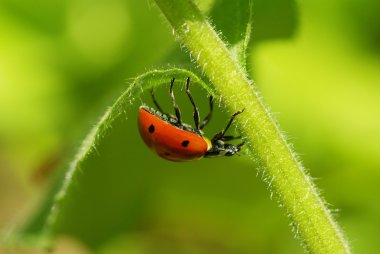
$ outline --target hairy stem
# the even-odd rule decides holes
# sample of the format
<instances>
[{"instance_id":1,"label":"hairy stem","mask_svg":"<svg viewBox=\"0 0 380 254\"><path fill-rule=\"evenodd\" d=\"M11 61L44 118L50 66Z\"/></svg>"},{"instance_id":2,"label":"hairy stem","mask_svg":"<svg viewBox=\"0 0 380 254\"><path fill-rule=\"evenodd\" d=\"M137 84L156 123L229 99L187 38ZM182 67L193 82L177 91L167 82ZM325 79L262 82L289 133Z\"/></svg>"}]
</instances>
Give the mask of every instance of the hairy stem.
<instances>
[{"instance_id":1,"label":"hairy stem","mask_svg":"<svg viewBox=\"0 0 380 254\"><path fill-rule=\"evenodd\" d=\"M257 94L252 83L248 80L242 67L232 56L226 46L194 3L189 0L155 0L158 6L173 27L179 41L185 46L215 87L217 94L226 107L231 113L244 108L245 112L236 119L240 130L245 137L251 152L264 168L268 185L276 195L280 204L285 210L290 218L295 231L308 251L315 253L350 253L349 248L337 224L332 217L310 179L305 173L304 169L287 143L279 130L277 125Z\"/></svg>"}]
</instances>

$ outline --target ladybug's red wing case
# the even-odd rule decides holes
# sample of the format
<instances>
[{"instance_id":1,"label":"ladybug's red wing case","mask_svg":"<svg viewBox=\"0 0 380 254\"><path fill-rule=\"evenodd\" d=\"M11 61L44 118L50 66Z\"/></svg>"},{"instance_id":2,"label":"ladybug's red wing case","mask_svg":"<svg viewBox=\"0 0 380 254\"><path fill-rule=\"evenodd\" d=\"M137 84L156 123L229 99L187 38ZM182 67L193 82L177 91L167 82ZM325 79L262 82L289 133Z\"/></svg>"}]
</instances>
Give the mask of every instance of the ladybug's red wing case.
<instances>
[{"instance_id":1,"label":"ladybug's red wing case","mask_svg":"<svg viewBox=\"0 0 380 254\"><path fill-rule=\"evenodd\" d=\"M173 125L163 120L149 111L144 107L140 107L138 119L138 125L140 134L147 145L161 157L173 161L185 161L203 158L208 148L207 142L200 136L194 133L180 129Z\"/></svg>"}]
</instances>

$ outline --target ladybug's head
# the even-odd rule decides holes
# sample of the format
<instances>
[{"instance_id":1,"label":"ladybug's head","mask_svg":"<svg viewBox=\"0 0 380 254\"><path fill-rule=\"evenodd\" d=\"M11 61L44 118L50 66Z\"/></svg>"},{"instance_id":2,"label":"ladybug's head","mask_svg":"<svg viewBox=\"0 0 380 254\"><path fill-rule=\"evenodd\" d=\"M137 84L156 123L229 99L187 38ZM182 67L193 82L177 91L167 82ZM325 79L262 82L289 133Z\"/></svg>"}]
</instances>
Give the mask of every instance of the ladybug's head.
<instances>
[{"instance_id":1,"label":"ladybug's head","mask_svg":"<svg viewBox=\"0 0 380 254\"><path fill-rule=\"evenodd\" d=\"M224 143L225 142L221 140L217 140L213 142L212 141L212 145L208 150L205 155L206 158L216 157L225 156L232 156L239 153L239 152L244 144L244 142L241 143L237 145L232 144L228 144Z\"/></svg>"}]
</instances>

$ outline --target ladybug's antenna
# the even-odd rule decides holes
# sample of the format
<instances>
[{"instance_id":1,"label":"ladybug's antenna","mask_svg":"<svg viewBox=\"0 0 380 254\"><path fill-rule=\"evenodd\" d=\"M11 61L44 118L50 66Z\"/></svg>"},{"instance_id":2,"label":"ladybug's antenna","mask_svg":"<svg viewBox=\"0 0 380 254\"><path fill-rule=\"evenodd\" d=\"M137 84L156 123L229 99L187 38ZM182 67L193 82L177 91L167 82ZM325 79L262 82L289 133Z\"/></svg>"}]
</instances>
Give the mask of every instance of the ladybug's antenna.
<instances>
[{"instance_id":1,"label":"ladybug's antenna","mask_svg":"<svg viewBox=\"0 0 380 254\"><path fill-rule=\"evenodd\" d=\"M240 151L240 148L246 143L244 141L242 142L236 146Z\"/></svg>"},{"instance_id":2,"label":"ladybug's antenna","mask_svg":"<svg viewBox=\"0 0 380 254\"><path fill-rule=\"evenodd\" d=\"M210 120L212 116L213 110L213 97L211 94L209 97L209 104L210 110L209 114L205 117L200 126L201 131L206 125L207 125Z\"/></svg>"},{"instance_id":3,"label":"ladybug's antenna","mask_svg":"<svg viewBox=\"0 0 380 254\"><path fill-rule=\"evenodd\" d=\"M169 89L170 93L172 102L175 112L178 122L178 124L181 124L181 115L178 105L176 104L174 95L173 90L173 86L175 79L174 77L173 77L170 84L170 91Z\"/></svg>"},{"instance_id":4,"label":"ladybug's antenna","mask_svg":"<svg viewBox=\"0 0 380 254\"><path fill-rule=\"evenodd\" d=\"M190 92L189 85L190 87L190 77L188 77L186 83L186 92L194 109L193 116L195 124L196 130L199 131L199 123L200 119L199 115L199 111L195 104L194 100Z\"/></svg>"}]
</instances>

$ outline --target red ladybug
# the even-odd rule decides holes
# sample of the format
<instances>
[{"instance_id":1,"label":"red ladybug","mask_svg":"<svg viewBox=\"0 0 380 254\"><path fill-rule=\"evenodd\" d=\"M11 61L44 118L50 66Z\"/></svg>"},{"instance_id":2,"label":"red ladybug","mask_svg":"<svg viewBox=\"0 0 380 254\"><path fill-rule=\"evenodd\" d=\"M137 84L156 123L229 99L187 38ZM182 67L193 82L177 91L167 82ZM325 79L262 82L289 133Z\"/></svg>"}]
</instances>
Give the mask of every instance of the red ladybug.
<instances>
[{"instance_id":1,"label":"red ladybug","mask_svg":"<svg viewBox=\"0 0 380 254\"><path fill-rule=\"evenodd\" d=\"M213 96L209 97L210 112L200 124L199 112L195 104L189 89L190 79L188 76L186 84L186 92L194 109L193 115L195 124L195 128L181 121L181 114L178 106L175 101L173 90L173 86L175 78L171 79L170 89L169 91L175 112L175 116L163 113L161 108L155 99L153 91L151 93L153 101L158 110L145 106L141 106L139 110L138 122L139 132L145 143L161 157L168 160L175 161L188 161L205 157L226 156L231 156L239 152L244 142L237 145L229 144L224 142L239 138L241 137L227 136L225 134L236 116L243 112L243 110L237 112L233 114L225 128L221 131L215 134L211 141L203 135L202 129L206 126L211 118L213 109Z\"/></svg>"}]
</instances>

